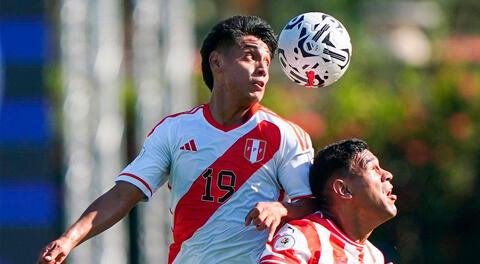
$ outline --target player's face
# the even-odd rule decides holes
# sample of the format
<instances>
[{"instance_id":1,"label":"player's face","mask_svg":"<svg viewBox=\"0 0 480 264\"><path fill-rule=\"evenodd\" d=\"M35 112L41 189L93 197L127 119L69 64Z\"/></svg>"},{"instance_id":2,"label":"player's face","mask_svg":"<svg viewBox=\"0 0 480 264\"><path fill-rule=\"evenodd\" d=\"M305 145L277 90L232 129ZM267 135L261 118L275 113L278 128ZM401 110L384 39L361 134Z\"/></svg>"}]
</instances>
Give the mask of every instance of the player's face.
<instances>
[{"instance_id":1,"label":"player's face","mask_svg":"<svg viewBox=\"0 0 480 264\"><path fill-rule=\"evenodd\" d=\"M264 94L266 85L269 79L269 70L271 58L271 54L267 45L261 40L256 37L248 35L243 37L234 45L225 52L223 69L224 77L224 89L231 97L241 102L250 103L260 102Z\"/></svg>"},{"instance_id":2,"label":"player's face","mask_svg":"<svg viewBox=\"0 0 480 264\"><path fill-rule=\"evenodd\" d=\"M353 174L349 176L349 188L352 194L353 200L360 213L367 219L387 220L396 215L397 211L395 204L397 198L396 195L392 194L393 186L391 182L393 176L390 172L385 170L380 167L379 162L376 156L368 150L366 150L356 155L353 161L352 170Z\"/></svg>"}]
</instances>

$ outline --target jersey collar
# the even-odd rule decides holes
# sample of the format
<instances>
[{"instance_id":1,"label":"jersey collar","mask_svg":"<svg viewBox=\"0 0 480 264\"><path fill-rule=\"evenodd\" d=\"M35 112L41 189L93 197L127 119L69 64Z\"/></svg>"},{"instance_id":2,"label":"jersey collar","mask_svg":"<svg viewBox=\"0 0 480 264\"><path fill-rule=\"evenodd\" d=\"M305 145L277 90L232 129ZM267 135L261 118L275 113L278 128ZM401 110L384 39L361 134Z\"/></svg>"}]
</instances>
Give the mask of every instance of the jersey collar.
<instances>
[{"instance_id":1,"label":"jersey collar","mask_svg":"<svg viewBox=\"0 0 480 264\"><path fill-rule=\"evenodd\" d=\"M205 104L205 107L203 112L204 116L208 123L215 127L216 128L225 132L227 132L239 127L248 122L255 114L255 113L259 111L262 107L259 103L255 103L250 109L247 114L248 116L247 120L243 123L237 125L231 126L225 126L217 122L213 117L210 110L210 104Z\"/></svg>"}]
</instances>

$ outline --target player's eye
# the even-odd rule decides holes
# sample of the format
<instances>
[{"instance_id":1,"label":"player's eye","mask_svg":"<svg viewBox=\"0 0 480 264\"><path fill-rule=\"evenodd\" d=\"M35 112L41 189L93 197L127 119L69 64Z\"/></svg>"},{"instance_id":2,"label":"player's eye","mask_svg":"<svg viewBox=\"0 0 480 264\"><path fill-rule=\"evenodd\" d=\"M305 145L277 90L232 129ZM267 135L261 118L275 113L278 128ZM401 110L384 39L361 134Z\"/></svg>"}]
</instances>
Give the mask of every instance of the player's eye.
<instances>
[{"instance_id":1,"label":"player's eye","mask_svg":"<svg viewBox=\"0 0 480 264\"><path fill-rule=\"evenodd\" d=\"M247 52L244 57L245 57L245 58L250 60L254 58L254 55L252 54L253 53Z\"/></svg>"},{"instance_id":2,"label":"player's eye","mask_svg":"<svg viewBox=\"0 0 480 264\"><path fill-rule=\"evenodd\" d=\"M379 167L375 165L370 162L366 167L367 170L369 170L373 171L377 173L379 172Z\"/></svg>"}]
</instances>

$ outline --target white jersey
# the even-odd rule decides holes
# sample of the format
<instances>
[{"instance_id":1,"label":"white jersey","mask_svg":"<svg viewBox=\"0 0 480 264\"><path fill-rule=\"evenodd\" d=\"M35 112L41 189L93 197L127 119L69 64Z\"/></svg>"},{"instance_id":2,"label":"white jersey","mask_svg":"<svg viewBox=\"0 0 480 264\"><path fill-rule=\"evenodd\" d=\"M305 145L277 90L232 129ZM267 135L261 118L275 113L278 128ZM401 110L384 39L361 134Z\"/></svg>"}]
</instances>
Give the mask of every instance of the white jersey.
<instances>
[{"instance_id":1,"label":"white jersey","mask_svg":"<svg viewBox=\"0 0 480 264\"><path fill-rule=\"evenodd\" d=\"M284 195L293 200L312 196L308 182L308 171L314 155L309 135L296 125L283 119L266 108L258 104L251 108L248 121L238 126L224 127L212 118L208 104L196 107L189 111L167 117L154 128L145 141L142 151L135 160L122 171L117 180L130 182L142 190L147 198L166 182L171 192L171 201L170 208L173 215L173 243L170 247L169 263L256 263L263 250L266 241L267 231L261 232L257 231L254 226L245 226L244 220L249 211L260 201L280 201Z\"/></svg>"},{"instance_id":2,"label":"white jersey","mask_svg":"<svg viewBox=\"0 0 480 264\"><path fill-rule=\"evenodd\" d=\"M321 212L317 212L302 219L292 221L283 226L277 233L272 241L267 244L266 248L261 257L259 263L264 264L335 264L384 264L384 257L380 250L371 244L368 240L364 243L357 243L349 238L330 220L324 217Z\"/></svg>"}]
</instances>

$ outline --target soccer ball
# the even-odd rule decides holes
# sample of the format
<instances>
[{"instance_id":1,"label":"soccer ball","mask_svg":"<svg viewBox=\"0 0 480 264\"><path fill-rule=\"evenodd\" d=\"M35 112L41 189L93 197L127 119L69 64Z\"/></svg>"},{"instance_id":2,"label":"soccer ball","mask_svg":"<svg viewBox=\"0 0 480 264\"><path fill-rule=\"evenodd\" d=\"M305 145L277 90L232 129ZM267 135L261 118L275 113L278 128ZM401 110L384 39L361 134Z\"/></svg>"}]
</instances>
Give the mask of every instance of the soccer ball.
<instances>
[{"instance_id":1,"label":"soccer ball","mask_svg":"<svg viewBox=\"0 0 480 264\"><path fill-rule=\"evenodd\" d=\"M278 44L278 51L280 63L282 69L289 79L302 86L315 88L327 86L337 81L345 72L349 65L352 52L352 48L349 35L346 29L340 22L330 15L318 12L312 12L299 15L293 18L283 29L280 34Z\"/></svg>"}]
</instances>

